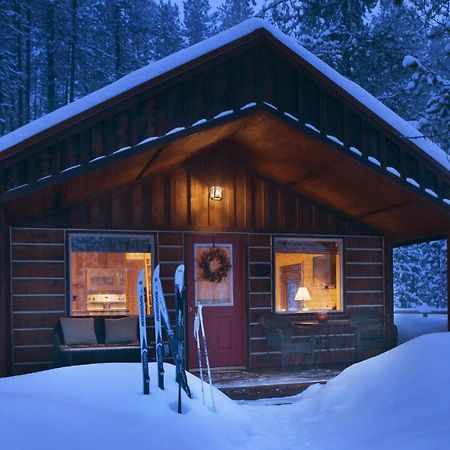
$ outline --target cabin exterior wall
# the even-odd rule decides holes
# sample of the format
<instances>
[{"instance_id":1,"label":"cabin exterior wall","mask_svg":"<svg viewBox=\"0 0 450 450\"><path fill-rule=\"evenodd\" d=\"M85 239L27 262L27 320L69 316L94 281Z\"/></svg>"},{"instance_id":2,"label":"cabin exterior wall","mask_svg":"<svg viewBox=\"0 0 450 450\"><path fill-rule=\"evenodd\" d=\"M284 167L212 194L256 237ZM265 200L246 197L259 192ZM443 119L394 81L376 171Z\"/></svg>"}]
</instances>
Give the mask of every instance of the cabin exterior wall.
<instances>
[{"instance_id":1,"label":"cabin exterior wall","mask_svg":"<svg viewBox=\"0 0 450 450\"><path fill-rule=\"evenodd\" d=\"M20 374L54 367L53 344L53 328L59 318L68 314L67 272L67 232L80 230L39 228L11 228L11 262L12 290L11 294L12 316L10 327L12 374ZM344 313L336 313L335 318L345 318L346 314L356 309L375 309L385 316L390 316L385 306L385 289L383 283L385 273L383 239L377 236L350 236L336 235L344 241ZM278 233L235 233L243 237L246 244L246 297L248 367L262 367L269 364L264 334L258 320L260 315L273 311L273 272L260 278L252 269L252 265L266 263L272 268L273 253L272 248L273 238ZM148 230L155 238L156 261L161 267L161 272L164 276L163 285L170 314L174 314L173 281L174 268L179 264L186 263L184 241L189 232ZM353 361L355 348L343 337L341 350L335 353L334 362ZM154 330L150 319L149 336L153 336ZM380 336L384 333L384 323L380 323ZM277 354L271 359L270 364L277 363ZM115 229L118 233L131 230Z\"/></svg>"}]
</instances>

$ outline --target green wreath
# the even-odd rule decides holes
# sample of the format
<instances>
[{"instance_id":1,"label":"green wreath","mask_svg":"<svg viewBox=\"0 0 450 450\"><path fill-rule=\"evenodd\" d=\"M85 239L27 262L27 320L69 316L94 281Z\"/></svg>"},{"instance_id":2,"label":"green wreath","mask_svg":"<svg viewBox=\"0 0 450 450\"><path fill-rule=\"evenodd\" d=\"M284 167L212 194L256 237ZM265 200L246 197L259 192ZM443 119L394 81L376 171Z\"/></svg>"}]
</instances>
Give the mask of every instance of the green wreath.
<instances>
[{"instance_id":1,"label":"green wreath","mask_svg":"<svg viewBox=\"0 0 450 450\"><path fill-rule=\"evenodd\" d=\"M198 265L202 271L200 278L208 281L214 283L220 283L227 275L231 268L231 264L228 256L224 250L220 248L216 247L212 247L202 252L202 253L198 260ZM214 260L217 260L218 264L217 268L213 270L211 266Z\"/></svg>"}]
</instances>

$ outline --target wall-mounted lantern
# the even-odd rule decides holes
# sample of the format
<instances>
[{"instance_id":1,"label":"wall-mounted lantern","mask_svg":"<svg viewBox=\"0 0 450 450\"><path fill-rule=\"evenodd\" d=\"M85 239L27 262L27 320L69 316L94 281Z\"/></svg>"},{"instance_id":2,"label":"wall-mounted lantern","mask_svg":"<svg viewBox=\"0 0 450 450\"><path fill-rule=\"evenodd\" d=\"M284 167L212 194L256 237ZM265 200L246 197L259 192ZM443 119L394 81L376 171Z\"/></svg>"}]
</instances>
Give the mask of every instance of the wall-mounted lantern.
<instances>
[{"instance_id":1,"label":"wall-mounted lantern","mask_svg":"<svg viewBox=\"0 0 450 450\"><path fill-rule=\"evenodd\" d=\"M223 199L223 192L224 188L220 186L211 186L209 189L209 198L212 200L219 201Z\"/></svg>"}]
</instances>

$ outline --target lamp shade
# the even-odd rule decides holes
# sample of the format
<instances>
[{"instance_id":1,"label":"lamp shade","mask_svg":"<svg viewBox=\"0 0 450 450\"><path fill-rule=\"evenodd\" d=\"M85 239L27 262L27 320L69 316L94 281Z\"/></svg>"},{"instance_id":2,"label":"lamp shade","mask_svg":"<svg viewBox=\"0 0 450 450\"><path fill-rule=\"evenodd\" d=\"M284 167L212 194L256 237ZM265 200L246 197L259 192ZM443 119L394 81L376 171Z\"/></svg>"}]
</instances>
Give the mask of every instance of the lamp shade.
<instances>
[{"instance_id":1,"label":"lamp shade","mask_svg":"<svg viewBox=\"0 0 450 450\"><path fill-rule=\"evenodd\" d=\"M300 286L295 296L295 300L299 300L308 301L312 300L309 290L306 287L302 286Z\"/></svg>"}]
</instances>

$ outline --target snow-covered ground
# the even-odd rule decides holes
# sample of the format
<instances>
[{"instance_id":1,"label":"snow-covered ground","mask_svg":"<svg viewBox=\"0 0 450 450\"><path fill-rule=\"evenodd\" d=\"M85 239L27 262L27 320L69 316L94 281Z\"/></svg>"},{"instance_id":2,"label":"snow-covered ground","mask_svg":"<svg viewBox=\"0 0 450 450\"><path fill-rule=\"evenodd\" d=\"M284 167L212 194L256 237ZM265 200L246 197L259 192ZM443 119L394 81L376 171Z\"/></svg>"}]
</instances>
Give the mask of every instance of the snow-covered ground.
<instances>
[{"instance_id":1,"label":"snow-covered ground","mask_svg":"<svg viewBox=\"0 0 450 450\"><path fill-rule=\"evenodd\" d=\"M33 374L0 379L0 448L9 450L72 449L130 449L137 450L152 449L215 450L236 449L259 450L304 449L311 450L448 449L450 440L450 391L447 386L450 375L450 332L423 335L379 356L350 367L325 385L315 385L292 399L292 403L276 406L265 402L253 404L234 402L215 389L215 412L208 394L203 405L199 379L190 375L189 380L194 397L191 401L184 396L185 415L176 414L177 385L173 382L174 366L166 365L166 391L160 391L155 384L155 366L151 365L151 396L142 396L141 369L140 364L103 364L56 369Z\"/></svg>"},{"instance_id":2,"label":"snow-covered ground","mask_svg":"<svg viewBox=\"0 0 450 450\"><path fill-rule=\"evenodd\" d=\"M398 333L398 339L397 343L401 344L418 336L429 333L443 332L448 330L448 318L447 313L443 314L430 314L414 313L408 312L410 313L398 313L394 314L394 322L397 327Z\"/></svg>"}]
</instances>

